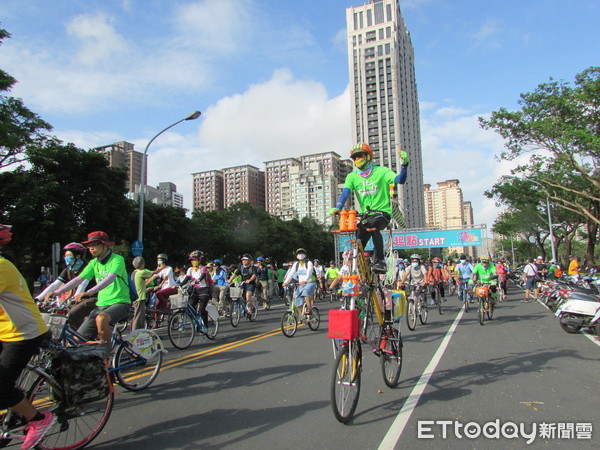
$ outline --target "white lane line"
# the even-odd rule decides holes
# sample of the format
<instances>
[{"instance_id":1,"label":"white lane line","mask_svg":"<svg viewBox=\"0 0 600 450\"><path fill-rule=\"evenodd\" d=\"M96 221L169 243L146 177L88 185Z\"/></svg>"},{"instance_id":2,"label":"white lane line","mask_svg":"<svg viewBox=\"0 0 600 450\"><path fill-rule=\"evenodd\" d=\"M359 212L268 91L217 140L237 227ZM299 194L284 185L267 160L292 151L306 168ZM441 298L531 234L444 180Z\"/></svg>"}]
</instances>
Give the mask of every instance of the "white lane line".
<instances>
[{"instance_id":1,"label":"white lane line","mask_svg":"<svg viewBox=\"0 0 600 450\"><path fill-rule=\"evenodd\" d=\"M599 338L591 334L587 331L582 329L580 332L582 334L595 344L600 347L600 342ZM595 325L598 326L600 325Z\"/></svg>"},{"instance_id":2,"label":"white lane line","mask_svg":"<svg viewBox=\"0 0 600 450\"><path fill-rule=\"evenodd\" d=\"M380 445L378 450L384 450L393 449L398 442L419 400L444 353L456 328L464 313L464 306L459 312L427 367L414 387Z\"/></svg>"}]
</instances>

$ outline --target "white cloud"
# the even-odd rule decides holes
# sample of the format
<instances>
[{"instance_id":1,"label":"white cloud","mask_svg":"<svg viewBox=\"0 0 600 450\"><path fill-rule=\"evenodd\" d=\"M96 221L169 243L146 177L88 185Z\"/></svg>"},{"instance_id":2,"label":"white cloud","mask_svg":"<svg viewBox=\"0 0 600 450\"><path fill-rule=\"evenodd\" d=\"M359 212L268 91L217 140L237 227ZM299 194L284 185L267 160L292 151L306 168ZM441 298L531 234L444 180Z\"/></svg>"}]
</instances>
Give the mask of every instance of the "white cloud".
<instances>
[{"instance_id":1,"label":"white cloud","mask_svg":"<svg viewBox=\"0 0 600 450\"><path fill-rule=\"evenodd\" d=\"M501 36L503 32L502 23L495 19L487 19L472 36L476 43L480 45L488 45L494 47L500 47L501 45L497 38Z\"/></svg>"},{"instance_id":2,"label":"white cloud","mask_svg":"<svg viewBox=\"0 0 600 450\"><path fill-rule=\"evenodd\" d=\"M128 49L128 45L123 37L119 35L110 23L111 19L107 16L103 14L90 15L89 14L75 16L67 25L67 32L78 40L81 47L75 58L77 63L91 66L105 62L113 58L117 54L125 53Z\"/></svg>"},{"instance_id":3,"label":"white cloud","mask_svg":"<svg viewBox=\"0 0 600 450\"><path fill-rule=\"evenodd\" d=\"M502 150L503 140L493 132L479 128L478 117L485 113L474 114L462 109L453 107L430 107L422 113L422 138L424 177L424 182L436 188L438 182L450 179L458 179L463 192L464 201L472 201L476 223L484 223L490 226L494 223L498 212L493 200L485 198L483 192L491 188L499 176L509 171L508 166L498 164L494 157Z\"/></svg>"},{"instance_id":4,"label":"white cloud","mask_svg":"<svg viewBox=\"0 0 600 450\"><path fill-rule=\"evenodd\" d=\"M189 46L200 48L213 54L238 51L243 43L252 24L252 17L250 11L253 2L245 0L204 0L182 5L176 11L175 23L180 33L179 39L184 39Z\"/></svg>"}]
</instances>

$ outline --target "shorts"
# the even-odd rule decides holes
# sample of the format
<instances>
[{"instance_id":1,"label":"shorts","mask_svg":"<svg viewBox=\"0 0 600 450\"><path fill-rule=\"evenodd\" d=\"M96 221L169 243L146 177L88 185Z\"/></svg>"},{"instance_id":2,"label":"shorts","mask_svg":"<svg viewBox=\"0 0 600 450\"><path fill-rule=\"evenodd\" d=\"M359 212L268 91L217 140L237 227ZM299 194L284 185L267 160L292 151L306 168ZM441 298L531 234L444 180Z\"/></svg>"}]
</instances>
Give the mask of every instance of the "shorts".
<instances>
[{"instance_id":1,"label":"shorts","mask_svg":"<svg viewBox=\"0 0 600 450\"><path fill-rule=\"evenodd\" d=\"M256 287L254 283L246 283L242 284L242 289L244 293L246 292L250 292L252 295L255 291Z\"/></svg>"},{"instance_id":2,"label":"shorts","mask_svg":"<svg viewBox=\"0 0 600 450\"><path fill-rule=\"evenodd\" d=\"M78 333L90 340L96 339L98 332L95 319L100 313L107 313L111 319L110 325L113 326L120 321L127 318L132 305L129 303L118 303L111 305L98 307L92 311L88 317L78 329Z\"/></svg>"},{"instance_id":3,"label":"shorts","mask_svg":"<svg viewBox=\"0 0 600 450\"><path fill-rule=\"evenodd\" d=\"M537 277L535 276L527 276L525 285L525 289L528 290L532 290L536 288L537 282Z\"/></svg>"},{"instance_id":4,"label":"shorts","mask_svg":"<svg viewBox=\"0 0 600 450\"><path fill-rule=\"evenodd\" d=\"M316 282L309 282L302 286L298 286L295 292L295 303L298 307L303 304L303 297L311 297L314 295L316 288Z\"/></svg>"}]
</instances>

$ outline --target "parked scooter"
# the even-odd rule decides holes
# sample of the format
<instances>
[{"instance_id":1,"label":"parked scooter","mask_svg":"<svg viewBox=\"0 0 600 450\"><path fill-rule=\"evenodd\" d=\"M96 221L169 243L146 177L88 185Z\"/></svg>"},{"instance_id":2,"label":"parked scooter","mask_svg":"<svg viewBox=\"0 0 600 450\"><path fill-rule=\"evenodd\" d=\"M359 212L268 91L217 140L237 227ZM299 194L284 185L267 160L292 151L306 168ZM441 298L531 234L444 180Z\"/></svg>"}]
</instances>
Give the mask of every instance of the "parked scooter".
<instances>
[{"instance_id":1,"label":"parked scooter","mask_svg":"<svg viewBox=\"0 0 600 450\"><path fill-rule=\"evenodd\" d=\"M598 306L595 316L592 319L590 323L590 327L594 327L596 336L600 336L600 306Z\"/></svg>"},{"instance_id":2,"label":"parked scooter","mask_svg":"<svg viewBox=\"0 0 600 450\"><path fill-rule=\"evenodd\" d=\"M568 300L558 307L554 316L559 317L560 325L567 333L577 333L583 327L591 327L592 318L594 319L600 306L599 298L594 296L573 292Z\"/></svg>"}]
</instances>

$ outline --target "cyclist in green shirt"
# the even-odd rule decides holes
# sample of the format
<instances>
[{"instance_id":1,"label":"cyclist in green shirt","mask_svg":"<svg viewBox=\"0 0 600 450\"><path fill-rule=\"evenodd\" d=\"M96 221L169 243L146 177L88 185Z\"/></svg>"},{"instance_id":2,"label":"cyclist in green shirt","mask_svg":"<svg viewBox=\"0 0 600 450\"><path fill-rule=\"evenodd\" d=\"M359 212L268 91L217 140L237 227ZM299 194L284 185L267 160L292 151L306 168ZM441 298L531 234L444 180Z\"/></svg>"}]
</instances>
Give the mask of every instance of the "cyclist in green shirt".
<instances>
[{"instance_id":1,"label":"cyclist in green shirt","mask_svg":"<svg viewBox=\"0 0 600 450\"><path fill-rule=\"evenodd\" d=\"M495 298L497 287L497 281L498 275L495 266L492 264L490 264L490 258L486 256L480 258L480 263L476 264L472 272L472 282L478 282L484 284L490 284L490 290L492 294L492 298Z\"/></svg>"},{"instance_id":2,"label":"cyclist in green shirt","mask_svg":"<svg viewBox=\"0 0 600 450\"><path fill-rule=\"evenodd\" d=\"M96 309L92 311L86 320L77 331L88 339L94 339L98 338L110 344L112 331L111 326L127 317L131 306L129 285L124 258L112 252L110 248L115 243L109 241L107 233L99 231L88 234L88 240L81 243L86 246L94 258L83 270L78 276L57 290L53 294L60 294L79 285L85 280L95 279L97 284L92 288L85 292L78 293L74 299L79 302L82 298L92 296L97 293Z\"/></svg>"},{"instance_id":3,"label":"cyclist in green shirt","mask_svg":"<svg viewBox=\"0 0 600 450\"><path fill-rule=\"evenodd\" d=\"M335 261L330 261L330 265L329 266L325 271L326 283L326 287L328 291L330 289L329 288L333 282L338 276L340 272L340 269L335 266Z\"/></svg>"},{"instance_id":4,"label":"cyclist in green shirt","mask_svg":"<svg viewBox=\"0 0 600 450\"><path fill-rule=\"evenodd\" d=\"M357 236L366 248L369 239L373 238L374 252L374 262L373 269L379 272L385 273L387 268L384 260L383 243L383 238L380 231L386 228L390 221L392 212L390 201L390 185L405 184L409 160L407 152L398 149L398 154L402 165L399 175L386 167L374 165L372 161L374 157L373 151L367 143L358 143L350 151L350 157L353 161L356 170L348 174L345 181L344 187L335 207L329 211L330 215L337 215L353 191L359 203L361 214L372 210L365 221L364 226L359 226ZM368 229L375 229L369 232Z\"/></svg>"}]
</instances>

